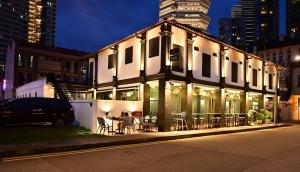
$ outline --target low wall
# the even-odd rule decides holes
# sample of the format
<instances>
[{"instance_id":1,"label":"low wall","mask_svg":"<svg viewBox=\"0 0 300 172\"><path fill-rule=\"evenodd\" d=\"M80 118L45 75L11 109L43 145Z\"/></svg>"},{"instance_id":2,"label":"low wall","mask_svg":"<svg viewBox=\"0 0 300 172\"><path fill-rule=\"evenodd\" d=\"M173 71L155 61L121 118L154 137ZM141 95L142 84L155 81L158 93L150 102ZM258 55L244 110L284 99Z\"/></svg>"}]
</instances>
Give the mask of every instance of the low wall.
<instances>
[{"instance_id":1,"label":"low wall","mask_svg":"<svg viewBox=\"0 0 300 172\"><path fill-rule=\"evenodd\" d=\"M106 100L73 100L75 101L70 101L74 109L76 121L80 126L90 130L91 131L95 133L97 130L98 126L97 117L105 117L105 113L108 112L112 115L115 116L120 116L121 112L125 112L142 111L143 109L143 102L141 101L128 101Z\"/></svg>"}]
</instances>

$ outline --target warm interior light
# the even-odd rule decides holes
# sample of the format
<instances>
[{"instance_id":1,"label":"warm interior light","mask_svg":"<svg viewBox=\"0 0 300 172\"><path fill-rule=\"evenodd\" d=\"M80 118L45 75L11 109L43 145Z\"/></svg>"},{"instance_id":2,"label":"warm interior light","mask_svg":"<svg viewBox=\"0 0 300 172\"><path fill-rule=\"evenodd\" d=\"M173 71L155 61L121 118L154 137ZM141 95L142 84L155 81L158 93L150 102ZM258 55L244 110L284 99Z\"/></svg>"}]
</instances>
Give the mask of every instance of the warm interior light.
<instances>
[{"instance_id":1,"label":"warm interior light","mask_svg":"<svg viewBox=\"0 0 300 172\"><path fill-rule=\"evenodd\" d=\"M300 61L300 55L297 55L295 58L296 61Z\"/></svg>"}]
</instances>

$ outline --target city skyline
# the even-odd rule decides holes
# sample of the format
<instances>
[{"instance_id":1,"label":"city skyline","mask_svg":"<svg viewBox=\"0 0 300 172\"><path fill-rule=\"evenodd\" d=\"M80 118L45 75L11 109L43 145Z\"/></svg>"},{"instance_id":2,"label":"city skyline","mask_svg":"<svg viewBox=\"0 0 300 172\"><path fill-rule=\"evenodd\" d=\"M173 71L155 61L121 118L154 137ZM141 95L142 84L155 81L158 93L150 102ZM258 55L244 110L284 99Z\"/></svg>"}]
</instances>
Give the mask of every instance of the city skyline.
<instances>
[{"instance_id":1,"label":"city skyline","mask_svg":"<svg viewBox=\"0 0 300 172\"><path fill-rule=\"evenodd\" d=\"M57 42L57 46L87 51L94 51L106 45L124 37L159 21L159 0L153 2L153 0L147 0L142 3L137 0L130 0L130 3L125 3L121 0L100 2L96 0L83 1L77 0L69 1L71 0L67 0L63 1L57 1L57 32L56 36ZM218 37L218 22L220 17L229 17L231 14L231 7L237 4L239 0L231 0L224 4L217 3L217 0L213 0L209 12L211 19L208 32L217 37ZM285 22L285 15L282 15L284 12L283 0L280 0L280 10L281 14L280 19L281 23L280 28L280 33L285 33L285 27L283 23ZM122 13L122 9L128 9L126 13ZM71 29L65 29L67 28L73 28Z\"/></svg>"}]
</instances>

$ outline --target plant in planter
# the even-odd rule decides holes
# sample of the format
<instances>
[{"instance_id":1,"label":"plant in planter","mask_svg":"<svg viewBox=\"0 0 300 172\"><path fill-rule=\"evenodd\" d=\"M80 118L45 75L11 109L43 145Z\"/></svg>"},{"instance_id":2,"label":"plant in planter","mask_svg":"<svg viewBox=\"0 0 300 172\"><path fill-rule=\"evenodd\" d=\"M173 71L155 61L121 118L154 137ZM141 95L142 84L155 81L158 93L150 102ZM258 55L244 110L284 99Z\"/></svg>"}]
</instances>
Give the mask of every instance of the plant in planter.
<instances>
[{"instance_id":1,"label":"plant in planter","mask_svg":"<svg viewBox=\"0 0 300 172\"><path fill-rule=\"evenodd\" d=\"M262 125L263 123L263 121L264 117L263 117L262 113L261 113L257 111L257 115L256 122L255 120L256 125Z\"/></svg>"},{"instance_id":2,"label":"plant in planter","mask_svg":"<svg viewBox=\"0 0 300 172\"><path fill-rule=\"evenodd\" d=\"M271 122L272 111L271 113L270 111L263 109L261 109L259 113L260 113L265 124L270 124Z\"/></svg>"},{"instance_id":3,"label":"plant in planter","mask_svg":"<svg viewBox=\"0 0 300 172\"><path fill-rule=\"evenodd\" d=\"M258 118L259 118L259 114L258 111L254 110L249 110L247 116L248 114L248 118L250 125L255 125Z\"/></svg>"}]
</instances>

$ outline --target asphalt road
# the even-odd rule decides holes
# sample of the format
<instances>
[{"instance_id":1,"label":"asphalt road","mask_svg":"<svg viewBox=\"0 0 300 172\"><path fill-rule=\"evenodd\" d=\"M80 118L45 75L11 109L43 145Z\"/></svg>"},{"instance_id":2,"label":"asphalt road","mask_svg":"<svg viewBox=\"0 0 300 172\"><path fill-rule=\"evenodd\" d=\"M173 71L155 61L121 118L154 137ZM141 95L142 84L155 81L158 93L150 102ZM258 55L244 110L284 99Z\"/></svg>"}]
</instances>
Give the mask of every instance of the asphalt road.
<instances>
[{"instance_id":1,"label":"asphalt road","mask_svg":"<svg viewBox=\"0 0 300 172\"><path fill-rule=\"evenodd\" d=\"M87 153L82 152L78 152L74 154L49 157L30 159L24 160L0 163L0 171L3 172L41 172L52 171L56 172L69 171L71 172L78 171L90 172L88 171L111 172L120 171L137 172L146 171L153 172L161 171L165 172L206 171L270 171L274 172L281 171L300 171L300 126L294 126L290 127L273 129L243 133L204 137L146 144L116 147L96 150L91 150Z\"/></svg>"}]
</instances>

